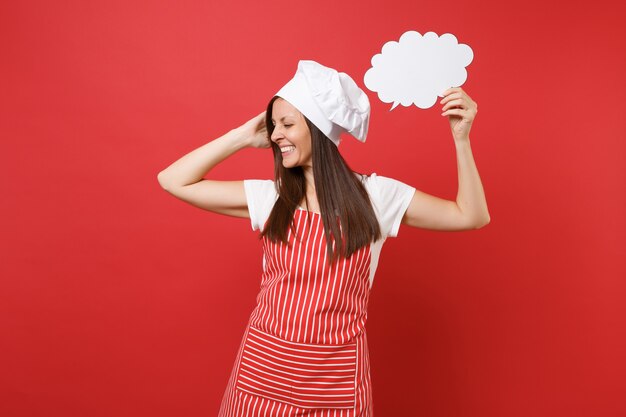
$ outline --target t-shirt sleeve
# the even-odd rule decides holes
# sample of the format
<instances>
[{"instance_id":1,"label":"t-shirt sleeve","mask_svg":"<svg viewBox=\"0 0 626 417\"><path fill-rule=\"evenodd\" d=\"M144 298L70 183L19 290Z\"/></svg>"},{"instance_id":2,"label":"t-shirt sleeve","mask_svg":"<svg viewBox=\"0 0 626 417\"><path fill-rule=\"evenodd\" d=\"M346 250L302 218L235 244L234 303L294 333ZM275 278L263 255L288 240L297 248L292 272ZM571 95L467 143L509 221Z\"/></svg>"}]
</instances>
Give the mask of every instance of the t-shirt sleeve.
<instances>
[{"instance_id":1,"label":"t-shirt sleeve","mask_svg":"<svg viewBox=\"0 0 626 417\"><path fill-rule=\"evenodd\" d=\"M395 179L379 176L374 173L366 178L365 185L369 194L381 227L381 232L384 238L397 236L402 219L410 203L415 192L415 188Z\"/></svg>"},{"instance_id":2,"label":"t-shirt sleeve","mask_svg":"<svg viewBox=\"0 0 626 417\"><path fill-rule=\"evenodd\" d=\"M274 181L270 180L244 180L244 186L251 223L253 230L261 230L269 216L276 200L278 197L274 185Z\"/></svg>"}]
</instances>

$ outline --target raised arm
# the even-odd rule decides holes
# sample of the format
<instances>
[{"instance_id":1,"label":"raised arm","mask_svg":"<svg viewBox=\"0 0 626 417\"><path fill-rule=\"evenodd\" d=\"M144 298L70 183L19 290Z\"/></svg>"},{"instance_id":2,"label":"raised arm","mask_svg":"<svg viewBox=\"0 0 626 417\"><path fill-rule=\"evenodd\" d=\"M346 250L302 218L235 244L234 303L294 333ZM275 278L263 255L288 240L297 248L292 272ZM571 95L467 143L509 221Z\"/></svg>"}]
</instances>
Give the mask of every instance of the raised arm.
<instances>
[{"instance_id":1,"label":"raised arm","mask_svg":"<svg viewBox=\"0 0 626 417\"><path fill-rule=\"evenodd\" d=\"M490 222L490 218L483 188L470 146L469 134L471 126L477 112L477 104L460 88L451 88L444 93L444 97L441 101L443 114L448 116L456 148L458 176L458 189L456 201L442 199L416 190L414 195L404 216L402 223L410 226L434 230L453 231L481 228Z\"/></svg>"},{"instance_id":2,"label":"raised arm","mask_svg":"<svg viewBox=\"0 0 626 417\"><path fill-rule=\"evenodd\" d=\"M161 187L174 196L190 204L203 209L221 214L238 217L249 217L243 181L220 181L203 179L205 175L215 166L238 151L246 147L265 148L271 147L265 126L265 112L263 112L241 126L183 156L158 174L157 178Z\"/></svg>"}]
</instances>

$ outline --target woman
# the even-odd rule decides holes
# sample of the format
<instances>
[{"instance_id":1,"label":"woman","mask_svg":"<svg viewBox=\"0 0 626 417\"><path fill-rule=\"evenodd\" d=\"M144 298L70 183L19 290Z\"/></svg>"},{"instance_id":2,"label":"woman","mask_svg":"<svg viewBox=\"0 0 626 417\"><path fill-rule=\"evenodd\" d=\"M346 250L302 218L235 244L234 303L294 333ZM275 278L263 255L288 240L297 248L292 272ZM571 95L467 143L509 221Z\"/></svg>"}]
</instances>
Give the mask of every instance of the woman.
<instances>
[{"instance_id":1,"label":"woman","mask_svg":"<svg viewBox=\"0 0 626 417\"><path fill-rule=\"evenodd\" d=\"M373 416L373 408L366 334L367 302L382 245L387 237L397 235L400 224L435 230L463 230L479 228L490 222L483 190L470 148L469 131L477 110L476 103L460 88L447 89L441 103L450 123L456 147L459 172L459 189L456 202L444 200L421 192L401 182L374 174L365 176L352 172L338 152L341 133L347 133L364 142L368 131L370 108L367 96L349 76L311 61L300 61L295 76L273 97L265 111L241 126L184 156L158 175L159 183L171 194L191 204L217 213L251 219L253 230L261 230L264 253L260 292L242 341L221 406L219 416ZM244 147L273 148L276 180L215 181L202 178L216 165Z\"/></svg>"}]
</instances>

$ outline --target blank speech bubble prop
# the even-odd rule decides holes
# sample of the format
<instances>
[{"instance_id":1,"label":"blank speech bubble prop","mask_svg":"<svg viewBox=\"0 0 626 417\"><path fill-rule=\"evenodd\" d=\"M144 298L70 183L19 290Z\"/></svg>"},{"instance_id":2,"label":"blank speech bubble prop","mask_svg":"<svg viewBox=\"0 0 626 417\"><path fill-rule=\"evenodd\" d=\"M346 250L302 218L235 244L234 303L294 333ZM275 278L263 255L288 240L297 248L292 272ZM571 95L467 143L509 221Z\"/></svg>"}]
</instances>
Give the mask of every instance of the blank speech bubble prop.
<instances>
[{"instance_id":1,"label":"blank speech bubble prop","mask_svg":"<svg viewBox=\"0 0 626 417\"><path fill-rule=\"evenodd\" d=\"M443 98L443 92L448 88L461 86L467 80L467 72L465 68L473 61L473 50L467 45L458 43L457 38L448 32L440 36L433 32L428 32L423 35L415 31L408 31L401 36L398 42L390 41L384 44L380 54L375 55L371 61L372 67L365 73L364 84L370 90L377 93L380 100L386 103L393 103L392 110L399 104L408 107L413 104L422 109L431 108L436 102L438 96Z\"/></svg>"}]
</instances>

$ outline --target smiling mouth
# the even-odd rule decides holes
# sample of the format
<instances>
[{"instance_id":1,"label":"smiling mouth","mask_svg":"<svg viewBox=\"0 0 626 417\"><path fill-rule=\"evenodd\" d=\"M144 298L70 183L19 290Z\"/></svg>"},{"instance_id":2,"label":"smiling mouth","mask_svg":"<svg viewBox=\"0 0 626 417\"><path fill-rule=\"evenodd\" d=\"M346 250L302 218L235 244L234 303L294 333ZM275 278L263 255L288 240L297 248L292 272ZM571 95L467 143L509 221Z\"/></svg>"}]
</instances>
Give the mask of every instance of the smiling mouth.
<instances>
[{"instance_id":1,"label":"smiling mouth","mask_svg":"<svg viewBox=\"0 0 626 417\"><path fill-rule=\"evenodd\" d=\"M295 146L285 146L280 148L282 154L291 152L291 151L295 150Z\"/></svg>"}]
</instances>

